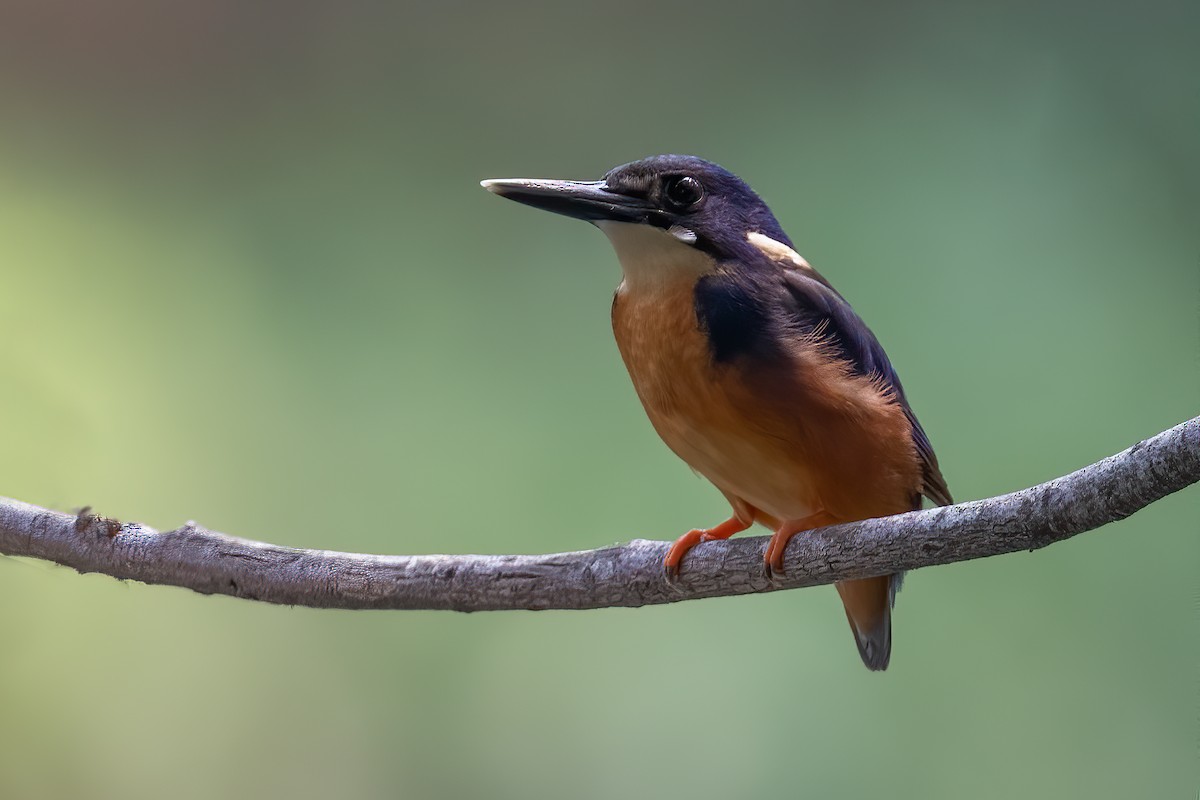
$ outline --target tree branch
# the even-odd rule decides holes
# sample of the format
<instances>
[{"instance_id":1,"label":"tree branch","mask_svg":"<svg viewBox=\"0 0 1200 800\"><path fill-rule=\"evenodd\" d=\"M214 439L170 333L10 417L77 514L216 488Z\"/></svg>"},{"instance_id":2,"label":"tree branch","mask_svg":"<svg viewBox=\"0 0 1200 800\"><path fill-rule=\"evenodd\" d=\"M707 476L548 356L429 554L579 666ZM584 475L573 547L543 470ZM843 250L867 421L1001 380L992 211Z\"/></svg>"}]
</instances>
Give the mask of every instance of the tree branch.
<instances>
[{"instance_id":1,"label":"tree branch","mask_svg":"<svg viewBox=\"0 0 1200 800\"><path fill-rule=\"evenodd\" d=\"M1200 420L1199 416L1102 461L1036 487L993 498L815 530L794 539L786 552L786 578L772 584L763 575L764 536L701 544L686 557L678 588L664 583L661 565L668 543L642 540L604 549L546 555L469 555L381 556L289 548L226 536L191 523L164 533L136 523L122 523L82 511L78 517L0 497L0 553L50 560L80 571L280 604L352 609L445 609L463 611L514 609L576 609L642 605L818 585L1042 547L1126 517L1165 496L1200 480Z\"/></svg>"}]
</instances>

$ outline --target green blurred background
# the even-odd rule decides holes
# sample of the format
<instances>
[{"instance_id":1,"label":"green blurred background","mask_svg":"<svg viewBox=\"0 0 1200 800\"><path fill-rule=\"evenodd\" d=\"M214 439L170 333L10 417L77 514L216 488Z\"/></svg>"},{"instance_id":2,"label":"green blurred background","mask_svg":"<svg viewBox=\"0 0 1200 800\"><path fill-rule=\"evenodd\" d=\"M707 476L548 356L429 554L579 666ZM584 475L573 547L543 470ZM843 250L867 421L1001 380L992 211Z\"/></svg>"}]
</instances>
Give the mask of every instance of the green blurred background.
<instances>
[{"instance_id":1,"label":"green blurred background","mask_svg":"<svg viewBox=\"0 0 1200 800\"><path fill-rule=\"evenodd\" d=\"M64 509L90 504L105 514L171 528L192 517L218 530L290 545L389 553L551 552L676 534L724 518L724 500L668 453L645 421L611 340L607 317L617 262L597 231L488 196L478 179L514 175L595 178L611 165L658 152L691 152L723 163L761 191L806 256L848 296L890 350L959 499L979 498L1037 483L1107 455L1200 412L1200 12L1196 3L1044 4L640 3L288 3L8 0L0 13L0 412L4 421L0 494ZM491 614L330 612L276 607L113 581L27 560L0 559L5 648L0 663L0 797L554 797L1195 797L1197 759L1200 490L1191 489L1118 524L1045 550L916 572L899 600L892 668L881 676L863 670L832 588L631 610Z\"/></svg>"}]
</instances>

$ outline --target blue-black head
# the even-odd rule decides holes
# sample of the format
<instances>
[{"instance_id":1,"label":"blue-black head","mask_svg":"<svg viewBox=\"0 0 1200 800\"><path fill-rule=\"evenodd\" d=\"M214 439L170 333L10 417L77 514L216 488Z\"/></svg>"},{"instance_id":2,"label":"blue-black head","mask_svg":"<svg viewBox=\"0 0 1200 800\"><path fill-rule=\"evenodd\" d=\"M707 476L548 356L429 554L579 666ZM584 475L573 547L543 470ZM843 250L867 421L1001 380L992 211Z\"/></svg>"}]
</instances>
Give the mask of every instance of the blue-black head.
<instances>
[{"instance_id":1,"label":"blue-black head","mask_svg":"<svg viewBox=\"0 0 1200 800\"><path fill-rule=\"evenodd\" d=\"M600 180L592 182L531 179L495 179L481 182L487 190L522 203L595 223L617 241L613 231L626 225L650 226L718 261L735 260L749 252L762 251L753 237L763 237L790 250L792 245L768 207L745 182L721 166L690 155L659 155L615 167Z\"/></svg>"}]
</instances>

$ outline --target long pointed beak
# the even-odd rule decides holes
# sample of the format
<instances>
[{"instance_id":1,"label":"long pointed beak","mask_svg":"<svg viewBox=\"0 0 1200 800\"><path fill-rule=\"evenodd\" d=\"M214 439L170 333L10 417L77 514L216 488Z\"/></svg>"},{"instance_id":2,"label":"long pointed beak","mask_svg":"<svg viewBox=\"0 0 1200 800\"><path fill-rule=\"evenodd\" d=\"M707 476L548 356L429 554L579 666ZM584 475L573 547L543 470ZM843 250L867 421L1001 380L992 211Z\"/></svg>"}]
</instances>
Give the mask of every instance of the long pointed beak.
<instances>
[{"instance_id":1,"label":"long pointed beak","mask_svg":"<svg viewBox=\"0 0 1200 800\"><path fill-rule=\"evenodd\" d=\"M603 181L591 182L533 179L489 179L481 182L481 186L491 192L527 205L587 221L646 222L654 207L645 200L611 191Z\"/></svg>"}]
</instances>

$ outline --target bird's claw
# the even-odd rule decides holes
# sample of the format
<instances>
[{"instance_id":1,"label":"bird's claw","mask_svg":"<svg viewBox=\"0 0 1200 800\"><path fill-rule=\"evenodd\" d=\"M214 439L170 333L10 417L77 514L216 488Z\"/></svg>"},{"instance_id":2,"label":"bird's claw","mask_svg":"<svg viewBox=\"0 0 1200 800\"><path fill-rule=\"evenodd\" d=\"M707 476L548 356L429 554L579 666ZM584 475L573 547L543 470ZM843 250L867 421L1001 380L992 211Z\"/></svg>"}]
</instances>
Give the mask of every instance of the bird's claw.
<instances>
[{"instance_id":1,"label":"bird's claw","mask_svg":"<svg viewBox=\"0 0 1200 800\"><path fill-rule=\"evenodd\" d=\"M678 565L674 564L664 564L663 569L663 577L666 584L672 589L678 592L682 592L684 588L680 579L680 570Z\"/></svg>"}]
</instances>

